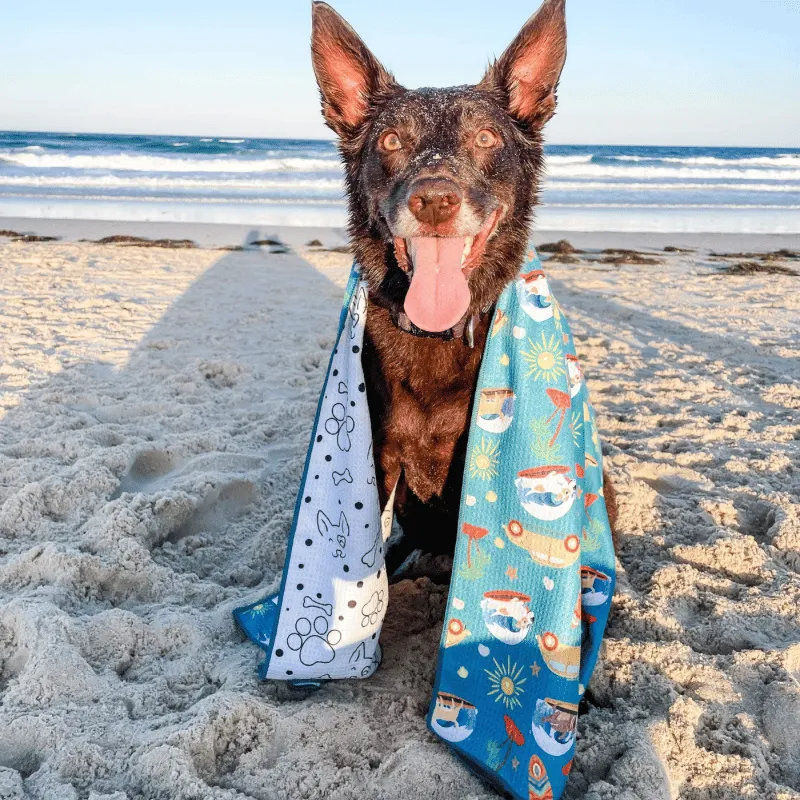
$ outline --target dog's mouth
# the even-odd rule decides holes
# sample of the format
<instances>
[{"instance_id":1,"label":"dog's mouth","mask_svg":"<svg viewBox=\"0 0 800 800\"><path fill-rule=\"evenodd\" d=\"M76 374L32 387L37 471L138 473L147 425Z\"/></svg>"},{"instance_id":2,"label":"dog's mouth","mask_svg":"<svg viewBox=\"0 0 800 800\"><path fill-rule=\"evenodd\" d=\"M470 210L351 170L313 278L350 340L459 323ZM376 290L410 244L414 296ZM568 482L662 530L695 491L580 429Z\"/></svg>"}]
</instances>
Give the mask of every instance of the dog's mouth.
<instances>
[{"instance_id":1,"label":"dog's mouth","mask_svg":"<svg viewBox=\"0 0 800 800\"><path fill-rule=\"evenodd\" d=\"M488 241L496 229L502 214L502 207L498 207L489 215L479 232L473 236L420 236L407 238L395 237L394 242L396 258L399 266L410 276L411 284L406 296L404 310L409 318L418 328L430 332L442 332L456 325L466 313L472 300L467 279L481 259Z\"/></svg>"}]
</instances>

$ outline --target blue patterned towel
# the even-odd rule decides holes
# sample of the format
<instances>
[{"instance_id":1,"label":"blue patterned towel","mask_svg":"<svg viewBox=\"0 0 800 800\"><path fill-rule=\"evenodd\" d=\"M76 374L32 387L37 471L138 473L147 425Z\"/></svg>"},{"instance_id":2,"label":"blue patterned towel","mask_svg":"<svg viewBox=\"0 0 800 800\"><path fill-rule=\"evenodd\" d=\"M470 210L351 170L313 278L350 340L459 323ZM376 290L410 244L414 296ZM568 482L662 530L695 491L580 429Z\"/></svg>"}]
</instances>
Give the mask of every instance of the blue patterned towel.
<instances>
[{"instance_id":1,"label":"blue patterned towel","mask_svg":"<svg viewBox=\"0 0 800 800\"><path fill-rule=\"evenodd\" d=\"M533 249L516 280L505 289L496 306L483 357L471 420L454 567L427 725L477 772L518 799L561 797L575 748L578 706L597 658L615 581L615 560L602 486L602 458L593 412L567 323ZM338 334L318 408L295 514L280 592L233 612L238 624L266 653L259 676L312 686L329 679L369 677L380 663L379 635L389 596L383 553L391 527L391 506L380 509L374 469L370 420L360 355L367 311L367 286L355 264L346 291Z\"/></svg>"}]
</instances>

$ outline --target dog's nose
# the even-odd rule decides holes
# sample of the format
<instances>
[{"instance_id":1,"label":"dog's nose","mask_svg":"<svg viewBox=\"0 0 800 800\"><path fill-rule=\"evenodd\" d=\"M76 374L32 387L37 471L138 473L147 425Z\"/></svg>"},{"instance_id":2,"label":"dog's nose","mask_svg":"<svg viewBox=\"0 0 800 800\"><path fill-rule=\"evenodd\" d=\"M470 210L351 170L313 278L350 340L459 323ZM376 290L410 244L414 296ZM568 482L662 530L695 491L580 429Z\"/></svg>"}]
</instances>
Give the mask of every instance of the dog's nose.
<instances>
[{"instance_id":1,"label":"dog's nose","mask_svg":"<svg viewBox=\"0 0 800 800\"><path fill-rule=\"evenodd\" d=\"M451 219L458 212L462 199L462 193L460 187L452 180L445 178L420 178L412 185L408 202L408 208L419 221L434 226Z\"/></svg>"}]
</instances>

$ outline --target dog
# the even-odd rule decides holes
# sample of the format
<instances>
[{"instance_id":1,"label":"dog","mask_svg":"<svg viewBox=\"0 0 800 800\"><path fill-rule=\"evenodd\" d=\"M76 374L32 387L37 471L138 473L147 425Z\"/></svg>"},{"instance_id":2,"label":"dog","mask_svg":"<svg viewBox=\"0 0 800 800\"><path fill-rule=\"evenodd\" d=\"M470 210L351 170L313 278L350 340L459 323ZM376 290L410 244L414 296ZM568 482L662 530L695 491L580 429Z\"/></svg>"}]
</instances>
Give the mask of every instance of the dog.
<instances>
[{"instance_id":1,"label":"dog","mask_svg":"<svg viewBox=\"0 0 800 800\"><path fill-rule=\"evenodd\" d=\"M398 84L344 19L325 2L312 3L312 59L326 123L336 133L344 170L352 249L369 287L367 323L362 357L373 430L376 475L382 507L394 496L394 511L404 535L387 553L387 572L391 576L414 550L450 555L454 552L470 415L483 350L494 306L505 286L515 278L524 259L543 166L542 128L555 112L559 79L566 59L565 0L546 0L476 86L409 90ZM605 497L613 530L617 505L610 483L606 482Z\"/></svg>"}]
</instances>

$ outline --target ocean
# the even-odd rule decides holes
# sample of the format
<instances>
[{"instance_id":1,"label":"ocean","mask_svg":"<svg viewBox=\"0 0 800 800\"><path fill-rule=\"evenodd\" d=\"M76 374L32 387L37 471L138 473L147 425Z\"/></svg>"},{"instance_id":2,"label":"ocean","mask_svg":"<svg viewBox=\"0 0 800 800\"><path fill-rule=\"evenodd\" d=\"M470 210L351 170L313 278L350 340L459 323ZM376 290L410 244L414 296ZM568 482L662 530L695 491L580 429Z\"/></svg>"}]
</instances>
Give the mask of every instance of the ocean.
<instances>
[{"instance_id":1,"label":"ocean","mask_svg":"<svg viewBox=\"0 0 800 800\"><path fill-rule=\"evenodd\" d=\"M273 139L13 132L0 132L0 216L77 219L214 222L271 225L344 225L345 219L341 166L332 141ZM537 228L550 230L754 233L800 233L800 149L554 145L546 147L547 175L537 216Z\"/></svg>"}]
</instances>

